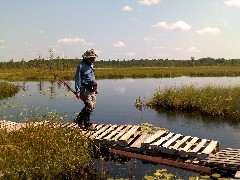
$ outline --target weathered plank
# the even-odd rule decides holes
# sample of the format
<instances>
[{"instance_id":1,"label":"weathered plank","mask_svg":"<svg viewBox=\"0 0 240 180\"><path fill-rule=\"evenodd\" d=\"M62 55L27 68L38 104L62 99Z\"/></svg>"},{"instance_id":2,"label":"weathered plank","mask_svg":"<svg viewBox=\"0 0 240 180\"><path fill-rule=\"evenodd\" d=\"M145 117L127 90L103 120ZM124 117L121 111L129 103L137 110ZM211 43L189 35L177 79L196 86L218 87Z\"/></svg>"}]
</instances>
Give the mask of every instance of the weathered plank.
<instances>
[{"instance_id":1,"label":"weathered plank","mask_svg":"<svg viewBox=\"0 0 240 180\"><path fill-rule=\"evenodd\" d=\"M225 149L220 151L215 154L213 154L206 158L200 161L200 165L201 164L209 166L215 167L232 170L240 170L240 150L238 149Z\"/></svg>"},{"instance_id":2,"label":"weathered plank","mask_svg":"<svg viewBox=\"0 0 240 180\"><path fill-rule=\"evenodd\" d=\"M112 125L107 129L105 130L107 131L105 131L100 135L95 138L97 140L99 140L106 136L111 132L114 131L115 128L119 126L115 124L116 125Z\"/></svg>"},{"instance_id":3,"label":"weathered plank","mask_svg":"<svg viewBox=\"0 0 240 180\"><path fill-rule=\"evenodd\" d=\"M240 170L236 172L234 176L234 178L240 179Z\"/></svg>"},{"instance_id":4,"label":"weathered plank","mask_svg":"<svg viewBox=\"0 0 240 180\"><path fill-rule=\"evenodd\" d=\"M132 138L136 137L136 136L138 133L138 131L140 127L138 126L132 126L124 135L120 137L118 141L116 142L119 146L123 146L127 145L130 141L129 140L132 136Z\"/></svg>"},{"instance_id":5,"label":"weathered plank","mask_svg":"<svg viewBox=\"0 0 240 180\"><path fill-rule=\"evenodd\" d=\"M143 140L144 141L152 135L150 134L148 134L144 133L143 135L142 133L140 137L139 135L139 138L129 147L134 151L141 151L142 149L141 148Z\"/></svg>"},{"instance_id":6,"label":"weathered plank","mask_svg":"<svg viewBox=\"0 0 240 180\"><path fill-rule=\"evenodd\" d=\"M211 141L208 145L202 152L204 154L210 155L208 154L210 154L219 147L219 142L217 141Z\"/></svg>"},{"instance_id":7,"label":"weathered plank","mask_svg":"<svg viewBox=\"0 0 240 180\"><path fill-rule=\"evenodd\" d=\"M88 138L92 135L97 131L98 131L104 127L106 125L104 124L99 124L96 126L93 127L96 128L96 131L92 131L86 130L86 133L83 135Z\"/></svg>"},{"instance_id":8,"label":"weathered plank","mask_svg":"<svg viewBox=\"0 0 240 180\"><path fill-rule=\"evenodd\" d=\"M200 139L196 137L194 137L189 141L191 142L187 142L185 147L178 149L183 152L184 152L188 151L191 147L192 145L193 147L194 143L195 143Z\"/></svg>"},{"instance_id":9,"label":"weathered plank","mask_svg":"<svg viewBox=\"0 0 240 180\"><path fill-rule=\"evenodd\" d=\"M211 172L211 168L202 166L195 165L188 163L181 162L169 159L167 159L160 157L155 157L142 154L141 154L130 152L123 151L111 148L110 147L109 152L113 154L118 154L125 157L138 159L154 163L166 165L175 167L189 170L199 172L210 174Z\"/></svg>"},{"instance_id":10,"label":"weathered plank","mask_svg":"<svg viewBox=\"0 0 240 180\"><path fill-rule=\"evenodd\" d=\"M167 140L171 137L172 137L174 133L170 132L166 135L167 136L162 137L157 141L149 145L151 148L159 149L159 147L163 142Z\"/></svg>"},{"instance_id":11,"label":"weathered plank","mask_svg":"<svg viewBox=\"0 0 240 180\"><path fill-rule=\"evenodd\" d=\"M175 134L175 135L171 137L168 141L163 144L162 147L158 148L162 151L160 152L171 154L175 153L175 150L174 150L168 147L171 145L176 143L176 140L182 136L181 134Z\"/></svg>"},{"instance_id":12,"label":"weathered plank","mask_svg":"<svg viewBox=\"0 0 240 180\"><path fill-rule=\"evenodd\" d=\"M180 140L177 141L175 145L169 147L172 149L175 149L176 151L179 147L183 146L183 144L192 136L186 136L184 137Z\"/></svg>"},{"instance_id":13,"label":"weathered plank","mask_svg":"<svg viewBox=\"0 0 240 180\"><path fill-rule=\"evenodd\" d=\"M196 147L189 151L188 152L196 153L199 152L199 151L204 145L208 140L206 139L202 139L196 146Z\"/></svg>"},{"instance_id":14,"label":"weathered plank","mask_svg":"<svg viewBox=\"0 0 240 180\"><path fill-rule=\"evenodd\" d=\"M133 125L128 125L124 128L113 137L111 138L111 142L117 142L119 138L123 136L127 131L128 133L128 131L132 126Z\"/></svg>"},{"instance_id":15,"label":"weathered plank","mask_svg":"<svg viewBox=\"0 0 240 180\"><path fill-rule=\"evenodd\" d=\"M109 141L110 141L112 137L116 136L124 127L125 129L125 126L123 125L121 125L116 128L118 129L116 129L102 139L105 140L102 142Z\"/></svg>"},{"instance_id":16,"label":"weathered plank","mask_svg":"<svg viewBox=\"0 0 240 180\"><path fill-rule=\"evenodd\" d=\"M109 124L104 126L100 129L99 129L93 133L93 134L88 137L88 138L93 139L94 139L103 132L111 126L111 124Z\"/></svg>"},{"instance_id":17,"label":"weathered plank","mask_svg":"<svg viewBox=\"0 0 240 180\"><path fill-rule=\"evenodd\" d=\"M172 138L162 145L162 147L168 148L167 147L169 146L174 142L181 136L183 135L180 134L175 134Z\"/></svg>"},{"instance_id":18,"label":"weathered plank","mask_svg":"<svg viewBox=\"0 0 240 180\"><path fill-rule=\"evenodd\" d=\"M166 130L160 130L158 131L153 135L146 139L142 144L142 148L146 148L145 147L153 142L160 137L165 133L166 133Z\"/></svg>"}]
</instances>

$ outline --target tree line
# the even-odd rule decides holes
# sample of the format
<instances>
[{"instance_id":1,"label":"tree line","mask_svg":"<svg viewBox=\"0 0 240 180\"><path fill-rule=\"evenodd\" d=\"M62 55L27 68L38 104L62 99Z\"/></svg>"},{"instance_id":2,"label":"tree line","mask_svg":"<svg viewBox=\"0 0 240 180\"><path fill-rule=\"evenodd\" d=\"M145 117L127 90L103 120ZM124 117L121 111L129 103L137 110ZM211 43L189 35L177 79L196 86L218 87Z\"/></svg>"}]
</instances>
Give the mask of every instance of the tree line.
<instances>
[{"instance_id":1,"label":"tree line","mask_svg":"<svg viewBox=\"0 0 240 180\"><path fill-rule=\"evenodd\" d=\"M179 60L157 59L150 59L152 60L145 59L135 60L137 59L127 60L97 60L94 64L95 68L120 68L143 67L180 67L203 66L240 66L240 59L228 59L220 58L216 59L208 57L209 58L203 58L196 60L192 57L191 60ZM82 59L61 59L51 59L47 60L41 59L36 59L27 61L21 60L23 61L14 62L12 59L8 62L0 62L0 69L6 70L9 69L27 69L52 70L66 70L75 69Z\"/></svg>"}]
</instances>

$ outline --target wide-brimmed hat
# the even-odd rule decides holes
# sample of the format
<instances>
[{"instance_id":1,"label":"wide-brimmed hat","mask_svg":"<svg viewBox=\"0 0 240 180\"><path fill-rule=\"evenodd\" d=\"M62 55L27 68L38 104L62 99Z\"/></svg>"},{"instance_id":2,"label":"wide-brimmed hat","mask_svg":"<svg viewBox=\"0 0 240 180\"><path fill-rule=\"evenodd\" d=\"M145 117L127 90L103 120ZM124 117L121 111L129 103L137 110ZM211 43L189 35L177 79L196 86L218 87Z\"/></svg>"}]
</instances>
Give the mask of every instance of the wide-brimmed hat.
<instances>
[{"instance_id":1,"label":"wide-brimmed hat","mask_svg":"<svg viewBox=\"0 0 240 180\"><path fill-rule=\"evenodd\" d=\"M91 50L87 50L82 56L84 58L98 57L95 53L93 49L89 49Z\"/></svg>"}]
</instances>

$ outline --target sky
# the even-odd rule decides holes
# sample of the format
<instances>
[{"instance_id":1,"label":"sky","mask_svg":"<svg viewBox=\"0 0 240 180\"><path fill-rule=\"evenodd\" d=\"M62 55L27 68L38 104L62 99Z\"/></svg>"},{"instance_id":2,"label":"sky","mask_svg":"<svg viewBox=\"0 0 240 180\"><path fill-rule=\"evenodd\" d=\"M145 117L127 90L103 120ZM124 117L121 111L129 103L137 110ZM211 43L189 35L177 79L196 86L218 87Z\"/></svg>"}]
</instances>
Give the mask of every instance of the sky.
<instances>
[{"instance_id":1,"label":"sky","mask_svg":"<svg viewBox=\"0 0 240 180\"><path fill-rule=\"evenodd\" d=\"M88 49L94 49L98 56L97 60L120 60L143 59L164 59L189 60L192 56L196 59L209 57L214 58L223 58L227 59L240 58L240 0L10 0L0 0L0 61L6 62L12 59L16 61L35 59L39 57L49 59L50 55L49 50L52 50L54 57L67 58L82 58L82 54Z\"/></svg>"}]
</instances>

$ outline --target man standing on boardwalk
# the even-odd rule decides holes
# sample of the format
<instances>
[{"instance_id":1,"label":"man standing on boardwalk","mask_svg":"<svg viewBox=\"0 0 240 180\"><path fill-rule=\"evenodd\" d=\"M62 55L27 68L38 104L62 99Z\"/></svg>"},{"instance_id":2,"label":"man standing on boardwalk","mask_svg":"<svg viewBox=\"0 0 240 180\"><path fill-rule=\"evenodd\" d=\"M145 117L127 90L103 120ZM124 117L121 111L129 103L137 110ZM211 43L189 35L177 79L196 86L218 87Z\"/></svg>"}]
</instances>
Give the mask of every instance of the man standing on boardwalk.
<instances>
[{"instance_id":1,"label":"man standing on boardwalk","mask_svg":"<svg viewBox=\"0 0 240 180\"><path fill-rule=\"evenodd\" d=\"M76 71L75 80L75 85L76 97L84 102L84 107L79 114L74 120L74 122L78 124L79 127L83 127L90 130L94 130L94 129L91 122L90 121L90 116L93 111L94 108L96 103L96 94L98 94L97 84L95 80L95 77L93 64L95 60L96 57L98 57L95 53L93 49L89 50L88 50L81 56L83 57L83 61L79 64Z\"/></svg>"}]
</instances>

